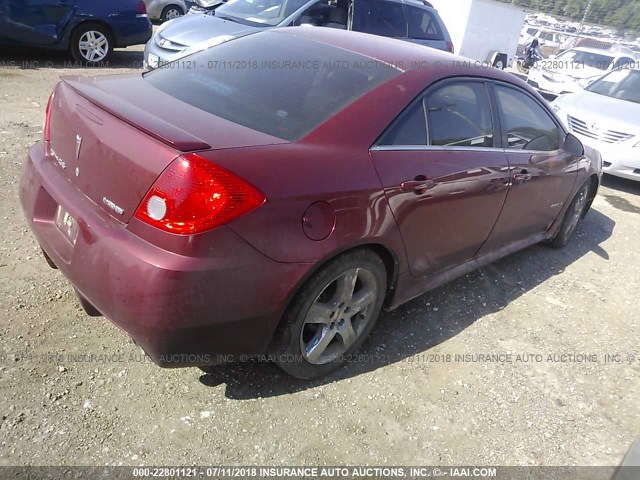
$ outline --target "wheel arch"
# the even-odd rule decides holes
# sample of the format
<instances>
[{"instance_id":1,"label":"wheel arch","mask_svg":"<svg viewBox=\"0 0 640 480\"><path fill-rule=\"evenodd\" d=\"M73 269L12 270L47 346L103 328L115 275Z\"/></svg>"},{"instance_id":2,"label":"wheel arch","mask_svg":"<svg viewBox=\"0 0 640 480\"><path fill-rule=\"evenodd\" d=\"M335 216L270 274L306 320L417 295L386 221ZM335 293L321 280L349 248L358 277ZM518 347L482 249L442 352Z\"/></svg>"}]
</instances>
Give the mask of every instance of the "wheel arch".
<instances>
[{"instance_id":1,"label":"wheel arch","mask_svg":"<svg viewBox=\"0 0 640 480\"><path fill-rule=\"evenodd\" d=\"M110 36L113 43L113 47L118 47L118 39L113 28L109 23L104 21L104 20L92 18L83 19L74 25L70 30L68 37L67 44L67 48L72 48L72 40L78 29L88 25L97 25L105 28Z\"/></svg>"},{"instance_id":2,"label":"wheel arch","mask_svg":"<svg viewBox=\"0 0 640 480\"><path fill-rule=\"evenodd\" d=\"M287 297L285 304L279 319L273 327L270 339L268 343L270 351L277 339L277 333L285 317L287 311L302 289L314 275L331 262L343 255L360 250L369 250L376 254L383 262L387 276L388 282L382 309L386 309L392 303L396 290L400 267L398 257L392 248L379 242L372 241L348 246L342 249L333 252L317 262L306 273Z\"/></svg>"},{"instance_id":3,"label":"wheel arch","mask_svg":"<svg viewBox=\"0 0 640 480\"><path fill-rule=\"evenodd\" d=\"M387 276L387 285L383 307L384 308L388 307L392 303L396 290L400 267L398 256L396 252L390 247L380 242L373 241L352 245L333 252L317 262L306 273L287 297L282 314L275 327L274 332L280 324L285 313L293 301L312 276L338 257L359 250L369 250L376 254L383 262Z\"/></svg>"},{"instance_id":4,"label":"wheel arch","mask_svg":"<svg viewBox=\"0 0 640 480\"><path fill-rule=\"evenodd\" d=\"M600 181L598 175L594 173L587 180L590 184L588 196L588 202L586 207L582 215L582 219L587 214L590 209L599 189Z\"/></svg>"}]
</instances>

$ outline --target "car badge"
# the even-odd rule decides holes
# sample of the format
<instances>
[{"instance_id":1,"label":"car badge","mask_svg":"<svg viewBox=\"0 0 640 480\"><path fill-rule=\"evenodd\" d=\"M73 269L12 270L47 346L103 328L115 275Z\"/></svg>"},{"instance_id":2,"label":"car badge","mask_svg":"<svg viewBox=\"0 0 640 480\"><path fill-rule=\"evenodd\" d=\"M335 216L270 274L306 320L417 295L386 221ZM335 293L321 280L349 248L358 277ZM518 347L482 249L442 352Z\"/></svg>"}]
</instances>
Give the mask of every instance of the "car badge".
<instances>
[{"instance_id":1,"label":"car badge","mask_svg":"<svg viewBox=\"0 0 640 480\"><path fill-rule=\"evenodd\" d=\"M78 162L83 139L80 135L79 135L77 133L76 138L76 159Z\"/></svg>"}]
</instances>

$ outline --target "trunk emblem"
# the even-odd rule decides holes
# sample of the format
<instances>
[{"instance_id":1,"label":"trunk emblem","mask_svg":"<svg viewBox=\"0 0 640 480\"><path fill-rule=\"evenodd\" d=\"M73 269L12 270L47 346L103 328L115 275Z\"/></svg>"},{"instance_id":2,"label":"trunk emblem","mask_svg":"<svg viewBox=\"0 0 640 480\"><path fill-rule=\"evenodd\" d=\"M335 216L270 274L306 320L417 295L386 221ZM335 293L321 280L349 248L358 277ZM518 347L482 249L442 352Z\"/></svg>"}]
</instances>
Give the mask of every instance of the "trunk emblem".
<instances>
[{"instance_id":1,"label":"trunk emblem","mask_svg":"<svg viewBox=\"0 0 640 480\"><path fill-rule=\"evenodd\" d=\"M76 138L76 159L78 162L83 139L80 135L79 135L77 133Z\"/></svg>"},{"instance_id":2,"label":"trunk emblem","mask_svg":"<svg viewBox=\"0 0 640 480\"><path fill-rule=\"evenodd\" d=\"M103 202L106 206L114 211L120 215L124 215L124 209L123 209L117 205L112 201L106 197L103 197Z\"/></svg>"}]
</instances>

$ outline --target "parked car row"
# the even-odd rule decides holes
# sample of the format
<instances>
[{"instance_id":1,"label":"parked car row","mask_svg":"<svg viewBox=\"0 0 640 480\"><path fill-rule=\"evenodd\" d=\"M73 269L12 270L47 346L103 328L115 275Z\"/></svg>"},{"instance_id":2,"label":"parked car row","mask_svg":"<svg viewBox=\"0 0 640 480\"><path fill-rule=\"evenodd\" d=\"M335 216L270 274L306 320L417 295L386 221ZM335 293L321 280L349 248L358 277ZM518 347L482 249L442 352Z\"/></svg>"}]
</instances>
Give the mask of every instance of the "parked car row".
<instances>
[{"instance_id":1,"label":"parked car row","mask_svg":"<svg viewBox=\"0 0 640 480\"><path fill-rule=\"evenodd\" d=\"M529 72L528 82L542 93L555 96L579 91L608 72L621 68L632 68L639 62L632 53L620 53L601 49L575 48L566 51L559 55L538 61Z\"/></svg>"},{"instance_id":2,"label":"parked car row","mask_svg":"<svg viewBox=\"0 0 640 480\"><path fill-rule=\"evenodd\" d=\"M185 56L201 48L270 28L302 25L319 26L337 29L357 31L395 38L451 52L454 48L449 33L437 12L430 3L416 0L237 0L219 6L209 14L189 15L176 21L165 24L158 29L153 39L146 44L144 61L147 68L156 68Z\"/></svg>"}]
</instances>

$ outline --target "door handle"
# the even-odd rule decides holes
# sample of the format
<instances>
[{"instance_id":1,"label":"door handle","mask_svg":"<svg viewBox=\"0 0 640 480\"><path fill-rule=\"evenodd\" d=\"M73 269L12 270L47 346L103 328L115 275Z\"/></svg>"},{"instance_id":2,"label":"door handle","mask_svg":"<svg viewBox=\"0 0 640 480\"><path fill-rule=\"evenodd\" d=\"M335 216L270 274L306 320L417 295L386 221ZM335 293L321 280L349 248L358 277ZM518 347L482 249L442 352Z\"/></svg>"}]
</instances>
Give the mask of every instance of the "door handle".
<instances>
[{"instance_id":1,"label":"door handle","mask_svg":"<svg viewBox=\"0 0 640 480\"><path fill-rule=\"evenodd\" d=\"M528 173L527 169L523 169L520 173L517 173L513 174L513 181L516 182L521 182L523 183L532 179L532 174Z\"/></svg>"},{"instance_id":2,"label":"door handle","mask_svg":"<svg viewBox=\"0 0 640 480\"><path fill-rule=\"evenodd\" d=\"M427 179L423 176L419 176L412 180L406 181L401 183L400 187L401 191L406 192L413 192L417 194L421 194L435 186L435 181Z\"/></svg>"}]
</instances>

